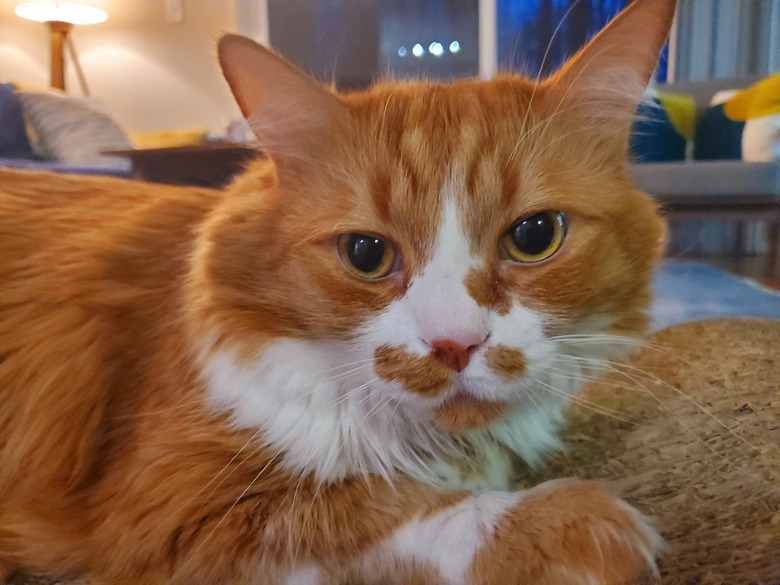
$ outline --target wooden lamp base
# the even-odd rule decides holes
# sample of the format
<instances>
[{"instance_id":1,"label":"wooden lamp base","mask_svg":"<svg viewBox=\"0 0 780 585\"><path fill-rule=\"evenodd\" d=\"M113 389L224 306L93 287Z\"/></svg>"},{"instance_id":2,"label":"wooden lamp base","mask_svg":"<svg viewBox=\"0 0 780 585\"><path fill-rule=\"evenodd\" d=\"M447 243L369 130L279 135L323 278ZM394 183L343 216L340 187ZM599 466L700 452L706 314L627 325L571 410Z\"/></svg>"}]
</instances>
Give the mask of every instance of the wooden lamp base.
<instances>
[{"instance_id":1,"label":"wooden lamp base","mask_svg":"<svg viewBox=\"0 0 780 585\"><path fill-rule=\"evenodd\" d=\"M64 90L65 86L64 55L65 46L68 35L72 28L72 24L60 21L49 21L47 23L51 32L51 87L58 88Z\"/></svg>"}]
</instances>

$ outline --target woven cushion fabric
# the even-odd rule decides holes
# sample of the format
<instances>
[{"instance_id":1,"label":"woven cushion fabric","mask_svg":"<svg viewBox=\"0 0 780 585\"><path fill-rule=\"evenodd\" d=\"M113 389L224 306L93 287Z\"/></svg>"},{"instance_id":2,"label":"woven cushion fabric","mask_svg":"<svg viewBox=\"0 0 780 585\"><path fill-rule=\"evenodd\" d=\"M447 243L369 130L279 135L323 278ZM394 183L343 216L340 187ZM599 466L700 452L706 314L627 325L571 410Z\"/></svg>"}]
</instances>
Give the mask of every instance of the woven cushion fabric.
<instances>
[{"instance_id":1,"label":"woven cushion fabric","mask_svg":"<svg viewBox=\"0 0 780 585\"><path fill-rule=\"evenodd\" d=\"M0 157L27 159L35 158L26 134L20 99L11 84L0 84Z\"/></svg>"},{"instance_id":2,"label":"woven cushion fabric","mask_svg":"<svg viewBox=\"0 0 780 585\"><path fill-rule=\"evenodd\" d=\"M71 164L99 168L121 168L127 166L127 160L101 154L104 150L132 148L132 144L124 131L101 105L93 100L46 92L19 92L22 105L27 133L34 152L43 159Z\"/></svg>"},{"instance_id":3,"label":"woven cushion fabric","mask_svg":"<svg viewBox=\"0 0 780 585\"><path fill-rule=\"evenodd\" d=\"M660 564L662 585L780 585L780 424L780 382L777 375L777 349L780 345L780 321L774 319L716 319L684 324L658 332L623 365L586 389L571 409L562 439L568 451L527 474L523 485L534 485L549 479L576 477L607 481L623 497L653 518L667 545Z\"/></svg>"}]
</instances>

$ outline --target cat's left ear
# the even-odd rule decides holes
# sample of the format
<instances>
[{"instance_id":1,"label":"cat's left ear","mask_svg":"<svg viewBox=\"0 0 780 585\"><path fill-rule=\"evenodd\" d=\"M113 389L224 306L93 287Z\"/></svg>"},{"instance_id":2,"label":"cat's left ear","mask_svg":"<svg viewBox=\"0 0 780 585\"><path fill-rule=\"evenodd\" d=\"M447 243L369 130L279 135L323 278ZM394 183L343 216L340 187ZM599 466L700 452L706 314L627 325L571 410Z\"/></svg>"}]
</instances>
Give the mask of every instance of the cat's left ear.
<instances>
[{"instance_id":1,"label":"cat's left ear","mask_svg":"<svg viewBox=\"0 0 780 585\"><path fill-rule=\"evenodd\" d=\"M297 69L277 54L245 37L229 34L222 37L218 44L218 54L223 73L246 119L262 145L277 163L287 163L316 158L319 150L326 148L324 144L327 131L342 113L343 107L336 96Z\"/></svg>"},{"instance_id":2,"label":"cat's left ear","mask_svg":"<svg viewBox=\"0 0 780 585\"><path fill-rule=\"evenodd\" d=\"M554 111L577 110L594 122L591 128L598 128L624 139L639 103L645 91L671 27L677 0L634 0L631 4L619 14L598 34L576 54L564 64L560 70L544 83L549 86L550 109Z\"/></svg>"}]
</instances>

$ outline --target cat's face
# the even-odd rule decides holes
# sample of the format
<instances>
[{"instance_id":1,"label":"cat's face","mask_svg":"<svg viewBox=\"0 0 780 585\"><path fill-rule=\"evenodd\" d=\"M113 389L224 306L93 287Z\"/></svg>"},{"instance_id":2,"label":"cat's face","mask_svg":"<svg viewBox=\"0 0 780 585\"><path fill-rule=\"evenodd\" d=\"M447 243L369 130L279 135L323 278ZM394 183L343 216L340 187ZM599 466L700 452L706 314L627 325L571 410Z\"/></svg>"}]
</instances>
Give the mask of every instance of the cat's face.
<instances>
[{"instance_id":1,"label":"cat's face","mask_svg":"<svg viewBox=\"0 0 780 585\"><path fill-rule=\"evenodd\" d=\"M575 336L601 334L635 335L644 329L650 271L661 239L661 224L651 199L635 190L625 175L625 145L630 111L637 99L607 94L599 110L578 81L589 64L575 61L560 76L539 85L516 76L444 86L427 83L387 84L359 94L335 96L318 88L276 58L238 39L236 52L268 60L263 74L277 78L282 91L263 80L245 82L225 67L239 101L272 154L274 168L260 164L234 184L206 230L198 258L199 273L207 284L200 300L212 339L218 339L209 375L219 402L246 426L269 426L264 414L246 414L264 409L292 417L290 403L322 410L306 414L316 426L337 405L361 400L363 422L381 409L387 425L395 416L446 433L486 426L518 410L539 408L539 402L561 402L573 384L551 385L549 381L581 372ZM345 429L342 443L357 431L340 414L333 416ZM255 98L268 105L255 112L246 104ZM251 80L253 71L239 72Z\"/></svg>"}]
</instances>

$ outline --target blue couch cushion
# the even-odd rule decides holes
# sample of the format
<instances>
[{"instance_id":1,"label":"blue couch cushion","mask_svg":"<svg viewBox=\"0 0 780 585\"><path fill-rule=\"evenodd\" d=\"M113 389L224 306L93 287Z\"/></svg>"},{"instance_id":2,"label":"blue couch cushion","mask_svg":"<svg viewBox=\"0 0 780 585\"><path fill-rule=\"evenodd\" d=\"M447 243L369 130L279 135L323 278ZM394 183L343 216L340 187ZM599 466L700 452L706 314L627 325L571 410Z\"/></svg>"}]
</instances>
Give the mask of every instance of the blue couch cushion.
<instances>
[{"instance_id":1,"label":"blue couch cushion","mask_svg":"<svg viewBox=\"0 0 780 585\"><path fill-rule=\"evenodd\" d=\"M10 84L0 84L0 157L30 159L36 159L29 142L26 134L20 99Z\"/></svg>"}]
</instances>

